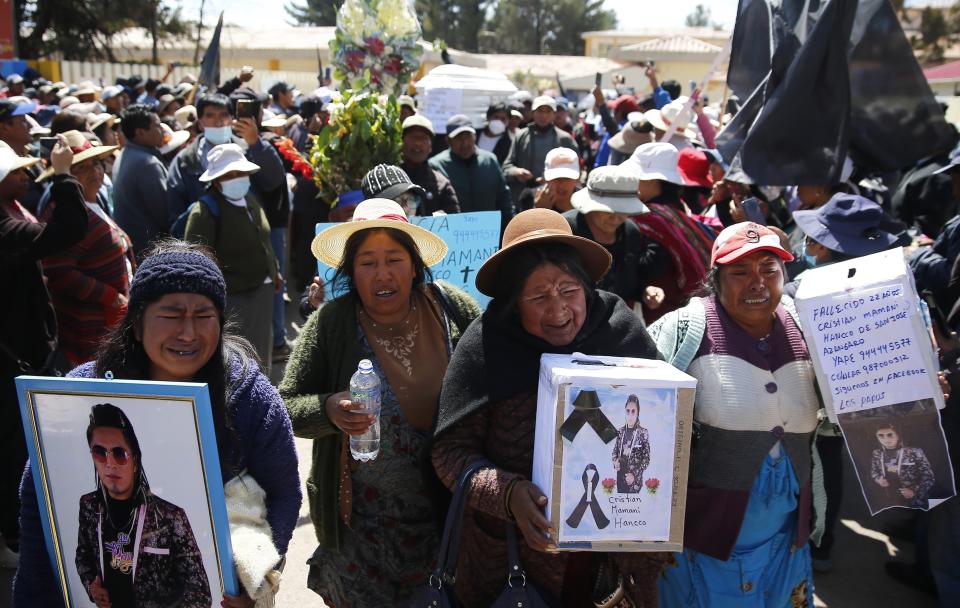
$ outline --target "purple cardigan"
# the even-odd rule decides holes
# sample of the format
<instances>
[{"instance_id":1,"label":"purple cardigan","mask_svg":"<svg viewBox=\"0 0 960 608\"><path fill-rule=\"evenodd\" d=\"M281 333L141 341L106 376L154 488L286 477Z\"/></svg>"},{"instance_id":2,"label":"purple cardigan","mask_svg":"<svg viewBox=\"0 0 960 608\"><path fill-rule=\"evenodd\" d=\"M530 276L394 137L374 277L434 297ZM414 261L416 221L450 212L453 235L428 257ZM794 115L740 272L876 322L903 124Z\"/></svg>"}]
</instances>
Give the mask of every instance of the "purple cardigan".
<instances>
[{"instance_id":1,"label":"purple cardigan","mask_svg":"<svg viewBox=\"0 0 960 608\"><path fill-rule=\"evenodd\" d=\"M233 425L239 440L239 454L231 455L239 468L246 468L266 492L267 518L272 530L274 544L280 554L285 554L297 521L302 500L297 458L291 424L284 403L276 390L254 364L250 363L244 375L242 362L235 356L231 365L231 380L236 386L229 405L233 418ZM13 605L17 608L58 608L64 605L46 548L33 476L28 463L21 484L21 534L19 566L14 580ZM73 369L67 377L94 378L94 363L90 362Z\"/></svg>"}]
</instances>

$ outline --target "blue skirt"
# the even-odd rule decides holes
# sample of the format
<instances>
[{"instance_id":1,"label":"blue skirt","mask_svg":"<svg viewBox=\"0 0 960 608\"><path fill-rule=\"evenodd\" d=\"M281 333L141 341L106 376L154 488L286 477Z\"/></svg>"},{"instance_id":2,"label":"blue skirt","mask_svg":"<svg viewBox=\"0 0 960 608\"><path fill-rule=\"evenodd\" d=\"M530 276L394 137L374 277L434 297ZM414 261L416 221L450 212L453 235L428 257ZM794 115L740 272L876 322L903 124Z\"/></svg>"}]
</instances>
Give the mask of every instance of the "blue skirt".
<instances>
[{"instance_id":1,"label":"blue skirt","mask_svg":"<svg viewBox=\"0 0 960 608\"><path fill-rule=\"evenodd\" d=\"M809 544L793 549L796 532L796 514L799 492L799 485L786 453L782 451L779 457L767 456L753 484L746 514L731 557L728 561L719 560L689 549L675 555L677 564L666 568L658 584L661 608L813 608L813 580Z\"/></svg>"}]
</instances>

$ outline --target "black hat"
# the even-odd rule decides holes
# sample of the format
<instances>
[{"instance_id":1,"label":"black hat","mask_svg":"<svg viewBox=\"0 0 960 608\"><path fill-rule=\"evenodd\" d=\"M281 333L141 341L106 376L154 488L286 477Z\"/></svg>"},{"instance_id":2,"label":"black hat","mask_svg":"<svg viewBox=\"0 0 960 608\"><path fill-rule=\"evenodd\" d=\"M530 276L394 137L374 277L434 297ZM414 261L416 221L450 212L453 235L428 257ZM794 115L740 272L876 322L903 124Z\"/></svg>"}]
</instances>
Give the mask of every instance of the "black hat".
<instances>
[{"instance_id":1,"label":"black hat","mask_svg":"<svg viewBox=\"0 0 960 608\"><path fill-rule=\"evenodd\" d=\"M413 191L423 196L424 191L422 187L412 183L407 174L399 166L380 164L365 174L361 184L362 191L366 198L380 198L393 199L409 191Z\"/></svg>"}]
</instances>

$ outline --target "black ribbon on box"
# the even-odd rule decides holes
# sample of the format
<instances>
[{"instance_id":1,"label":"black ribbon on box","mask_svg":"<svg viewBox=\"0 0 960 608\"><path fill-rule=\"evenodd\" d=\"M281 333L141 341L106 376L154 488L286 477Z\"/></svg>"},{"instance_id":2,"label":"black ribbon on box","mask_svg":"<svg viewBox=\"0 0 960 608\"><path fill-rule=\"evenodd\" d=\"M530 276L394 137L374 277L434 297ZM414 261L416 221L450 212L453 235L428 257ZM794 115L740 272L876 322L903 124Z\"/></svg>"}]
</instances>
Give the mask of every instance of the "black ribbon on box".
<instances>
[{"instance_id":1,"label":"black ribbon on box","mask_svg":"<svg viewBox=\"0 0 960 608\"><path fill-rule=\"evenodd\" d=\"M584 424L589 424L605 444L615 440L618 434L617 430L601 410L601 403L595 390L582 390L574 402L574 410L560 427L560 434L572 443Z\"/></svg>"},{"instance_id":2,"label":"black ribbon on box","mask_svg":"<svg viewBox=\"0 0 960 608\"><path fill-rule=\"evenodd\" d=\"M603 529L608 526L610 522L603 512L597 501L595 493L600 480L600 476L598 470L594 464L588 464L585 468L582 478L584 488L584 492L579 503L571 513L565 522L572 528L578 527L587 508L589 506L593 517L598 529Z\"/></svg>"}]
</instances>

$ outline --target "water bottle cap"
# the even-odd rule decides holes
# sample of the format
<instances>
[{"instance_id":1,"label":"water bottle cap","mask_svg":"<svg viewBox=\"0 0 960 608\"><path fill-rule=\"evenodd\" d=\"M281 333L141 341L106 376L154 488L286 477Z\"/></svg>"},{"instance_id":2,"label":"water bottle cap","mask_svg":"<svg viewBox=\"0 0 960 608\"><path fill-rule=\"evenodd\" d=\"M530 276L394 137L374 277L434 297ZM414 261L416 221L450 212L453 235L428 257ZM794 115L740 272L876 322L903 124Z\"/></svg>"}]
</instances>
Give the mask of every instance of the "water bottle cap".
<instances>
[{"instance_id":1,"label":"water bottle cap","mask_svg":"<svg viewBox=\"0 0 960 608\"><path fill-rule=\"evenodd\" d=\"M373 368L372 363L369 359L362 359L359 363L358 370L366 372L370 372Z\"/></svg>"}]
</instances>

